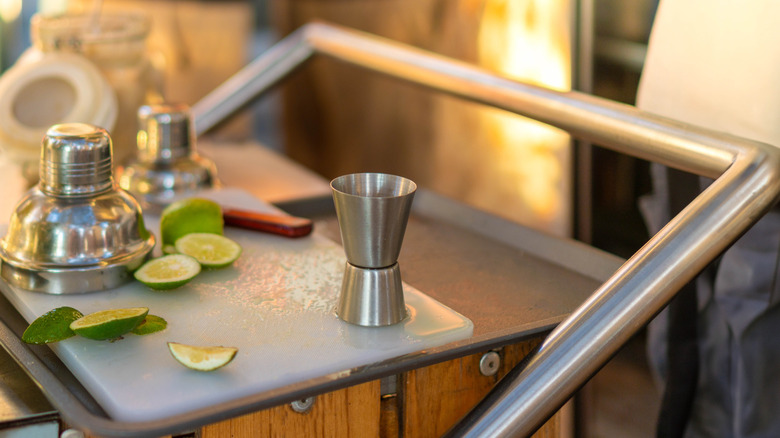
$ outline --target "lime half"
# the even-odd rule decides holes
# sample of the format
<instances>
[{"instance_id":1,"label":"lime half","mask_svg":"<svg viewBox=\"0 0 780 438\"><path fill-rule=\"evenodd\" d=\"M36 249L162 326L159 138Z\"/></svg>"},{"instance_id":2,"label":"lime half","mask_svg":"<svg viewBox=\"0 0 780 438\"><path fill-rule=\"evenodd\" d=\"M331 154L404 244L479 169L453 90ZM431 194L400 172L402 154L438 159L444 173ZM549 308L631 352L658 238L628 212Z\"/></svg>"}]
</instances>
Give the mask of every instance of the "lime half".
<instances>
[{"instance_id":1,"label":"lime half","mask_svg":"<svg viewBox=\"0 0 780 438\"><path fill-rule=\"evenodd\" d=\"M240 256L242 249L240 245L234 241L221 235L208 233L191 233L180 238L175 242L176 252L194 257L202 266L209 268L219 268L227 266L231 264Z\"/></svg>"},{"instance_id":2,"label":"lime half","mask_svg":"<svg viewBox=\"0 0 780 438\"><path fill-rule=\"evenodd\" d=\"M201 265L195 258L182 254L172 254L149 260L142 267L135 271L134 276L137 280L149 287L160 290L166 290L179 287L187 283L201 271Z\"/></svg>"},{"instance_id":3,"label":"lime half","mask_svg":"<svg viewBox=\"0 0 780 438\"><path fill-rule=\"evenodd\" d=\"M220 205L213 201L201 198L187 198L175 202L166 207L161 214L160 223L161 244L164 249L175 244L177 239L188 234L198 232L221 234L223 233L224 222Z\"/></svg>"},{"instance_id":4,"label":"lime half","mask_svg":"<svg viewBox=\"0 0 780 438\"><path fill-rule=\"evenodd\" d=\"M89 314L72 322L69 327L72 331L83 337L96 340L105 340L118 338L123 335L131 331L142 322L148 313L149 309L145 307L104 310Z\"/></svg>"},{"instance_id":5,"label":"lime half","mask_svg":"<svg viewBox=\"0 0 780 438\"><path fill-rule=\"evenodd\" d=\"M212 371L222 367L231 362L239 350L234 347L213 346L207 347L192 346L174 342L167 342L168 348L175 359L187 368L200 371Z\"/></svg>"},{"instance_id":6,"label":"lime half","mask_svg":"<svg viewBox=\"0 0 780 438\"><path fill-rule=\"evenodd\" d=\"M57 342L74 336L76 334L69 328L70 324L83 316L81 312L73 308L65 306L54 309L42 315L32 322L24 332L21 339L26 343L33 344L43 344Z\"/></svg>"}]
</instances>

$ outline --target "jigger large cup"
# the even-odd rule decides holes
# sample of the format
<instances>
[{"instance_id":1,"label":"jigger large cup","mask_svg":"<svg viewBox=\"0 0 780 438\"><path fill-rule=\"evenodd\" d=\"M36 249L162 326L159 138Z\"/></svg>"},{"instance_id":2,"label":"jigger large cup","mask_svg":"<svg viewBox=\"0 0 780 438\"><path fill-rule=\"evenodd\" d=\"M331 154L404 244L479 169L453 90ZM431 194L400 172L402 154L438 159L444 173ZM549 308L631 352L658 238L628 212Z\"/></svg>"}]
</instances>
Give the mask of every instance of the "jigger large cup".
<instances>
[{"instance_id":1,"label":"jigger large cup","mask_svg":"<svg viewBox=\"0 0 780 438\"><path fill-rule=\"evenodd\" d=\"M406 315L399 267L397 263L416 187L415 182L399 176L377 173L361 173L342 176L331 181L331 186L343 244L348 262L344 276L338 308L339 317L350 323L367 326L381 326L394 324L404 319Z\"/></svg>"}]
</instances>

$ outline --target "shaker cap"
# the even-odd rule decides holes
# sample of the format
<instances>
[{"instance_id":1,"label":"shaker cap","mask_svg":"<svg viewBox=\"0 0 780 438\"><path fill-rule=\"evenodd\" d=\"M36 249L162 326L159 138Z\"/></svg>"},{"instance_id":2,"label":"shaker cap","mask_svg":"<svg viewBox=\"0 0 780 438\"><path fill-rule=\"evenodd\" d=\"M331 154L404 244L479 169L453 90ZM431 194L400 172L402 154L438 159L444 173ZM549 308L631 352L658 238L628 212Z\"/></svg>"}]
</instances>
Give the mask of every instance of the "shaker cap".
<instances>
[{"instance_id":1,"label":"shaker cap","mask_svg":"<svg viewBox=\"0 0 780 438\"><path fill-rule=\"evenodd\" d=\"M180 158L189 156L194 148L194 132L192 128L191 117L189 106L182 104L155 104L142 106L138 112L139 131L137 138L139 159L145 162L168 163Z\"/></svg>"},{"instance_id":2,"label":"shaker cap","mask_svg":"<svg viewBox=\"0 0 780 438\"><path fill-rule=\"evenodd\" d=\"M66 123L55 125L48 129L42 143L40 166L40 177L39 188L46 194L62 197L73 197L97 194L113 188L112 153L112 144L109 134L105 129L87 123Z\"/></svg>"}]
</instances>

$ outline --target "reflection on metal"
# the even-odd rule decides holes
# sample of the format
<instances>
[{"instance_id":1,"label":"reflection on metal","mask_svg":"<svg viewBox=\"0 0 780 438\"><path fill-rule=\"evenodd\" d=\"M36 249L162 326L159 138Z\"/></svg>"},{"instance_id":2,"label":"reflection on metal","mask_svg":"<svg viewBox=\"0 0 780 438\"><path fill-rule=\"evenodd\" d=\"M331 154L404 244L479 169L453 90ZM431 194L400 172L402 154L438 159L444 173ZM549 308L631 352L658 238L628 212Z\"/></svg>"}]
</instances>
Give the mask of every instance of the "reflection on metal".
<instances>
[{"instance_id":1,"label":"reflection on metal","mask_svg":"<svg viewBox=\"0 0 780 438\"><path fill-rule=\"evenodd\" d=\"M155 245L155 239L143 225L141 207L130 194L116 187L113 179L112 156L112 142L107 131L94 125L79 123L69 123L51 126L42 140L40 164L40 183L28 190L13 212L5 235L0 241L0 276L10 284L27 290L55 294L77 294L115 288L133 279L132 273L146 261Z\"/></svg>"},{"instance_id":2,"label":"reflection on metal","mask_svg":"<svg viewBox=\"0 0 780 438\"><path fill-rule=\"evenodd\" d=\"M712 178L717 180L646 244L569 317L550 334L533 358L518 368L454 429L453 434L469 436L528 436L550 416L636 332L650 320L683 286L763 215L777 200L780 193L780 151L772 146L687 125L639 111L633 107L574 92L559 92L503 78L474 66L366 34L316 22L305 26L288 36L193 107L198 132L205 132L291 73L316 53L465 99L511 111L564 129L574 136L621 152Z\"/></svg>"}]
</instances>

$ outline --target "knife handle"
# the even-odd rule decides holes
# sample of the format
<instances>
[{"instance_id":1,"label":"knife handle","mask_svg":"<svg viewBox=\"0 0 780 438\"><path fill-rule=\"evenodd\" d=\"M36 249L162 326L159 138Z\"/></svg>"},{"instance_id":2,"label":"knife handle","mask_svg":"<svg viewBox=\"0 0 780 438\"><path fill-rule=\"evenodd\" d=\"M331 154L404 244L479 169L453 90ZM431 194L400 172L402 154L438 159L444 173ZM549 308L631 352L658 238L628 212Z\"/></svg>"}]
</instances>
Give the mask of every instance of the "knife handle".
<instances>
[{"instance_id":1,"label":"knife handle","mask_svg":"<svg viewBox=\"0 0 780 438\"><path fill-rule=\"evenodd\" d=\"M276 214L269 214L229 208L223 208L222 212L225 225L246 229L260 231L290 237L300 237L305 236L311 233L313 228L313 224L311 220L306 218Z\"/></svg>"}]
</instances>

